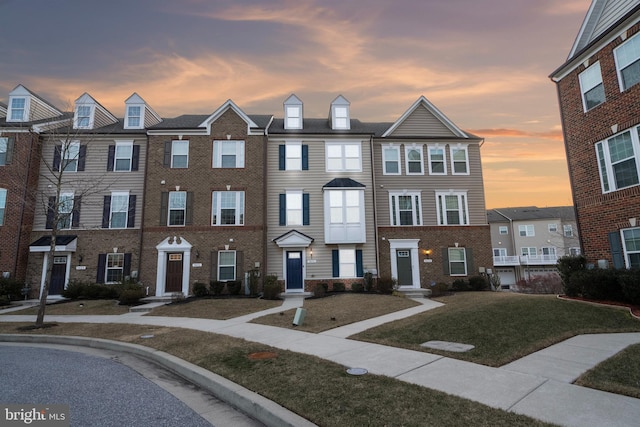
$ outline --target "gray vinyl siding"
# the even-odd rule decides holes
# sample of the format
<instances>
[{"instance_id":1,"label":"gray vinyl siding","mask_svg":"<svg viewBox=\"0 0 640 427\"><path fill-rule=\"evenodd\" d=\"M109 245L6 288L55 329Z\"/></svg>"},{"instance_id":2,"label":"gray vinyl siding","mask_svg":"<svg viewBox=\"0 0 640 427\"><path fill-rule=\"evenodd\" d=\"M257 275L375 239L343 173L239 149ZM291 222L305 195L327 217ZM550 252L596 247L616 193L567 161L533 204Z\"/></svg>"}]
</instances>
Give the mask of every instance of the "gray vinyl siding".
<instances>
[{"instance_id":1,"label":"gray vinyl siding","mask_svg":"<svg viewBox=\"0 0 640 427\"><path fill-rule=\"evenodd\" d=\"M606 5L595 27L590 40L594 39L599 35L607 30L610 26L614 24L627 13L637 5L637 3L626 0L608 0Z\"/></svg>"},{"instance_id":2,"label":"gray vinyl siding","mask_svg":"<svg viewBox=\"0 0 640 427\"><path fill-rule=\"evenodd\" d=\"M412 114L403 121L393 132L392 137L405 136L451 137L456 135L437 118L423 106L420 104Z\"/></svg>"},{"instance_id":3,"label":"gray vinyl siding","mask_svg":"<svg viewBox=\"0 0 640 427\"><path fill-rule=\"evenodd\" d=\"M146 150L147 144L145 135L139 135L133 136L122 135L112 136L99 136L89 139L78 138L81 145L87 145L85 170L80 172L65 172L62 178L66 181L62 187L63 192L72 192L76 195L82 195L79 228L101 230L104 196L109 196L113 192L128 192L136 197L135 228L139 230L142 220L142 215ZM44 230L46 223L47 197L55 195L55 188L47 188L50 179L44 178L53 176L47 171L53 160L55 145L59 145L62 137L44 143L42 153L43 159L40 163L40 176L38 190L38 199L34 221L34 231ZM122 172L107 172L108 145L114 145L116 140L133 140L135 145L140 145L138 171Z\"/></svg>"},{"instance_id":4,"label":"gray vinyl siding","mask_svg":"<svg viewBox=\"0 0 640 427\"><path fill-rule=\"evenodd\" d=\"M34 96L30 96L29 115L29 121L37 121L54 117L60 114L54 111L51 106L48 105Z\"/></svg>"},{"instance_id":5,"label":"gray vinyl siding","mask_svg":"<svg viewBox=\"0 0 640 427\"><path fill-rule=\"evenodd\" d=\"M97 106L95 106L94 120L93 129L98 129L105 126L110 125L114 123L114 120L107 115L102 109Z\"/></svg>"},{"instance_id":6,"label":"gray vinyl siding","mask_svg":"<svg viewBox=\"0 0 640 427\"><path fill-rule=\"evenodd\" d=\"M334 141L361 141L362 172L325 172L325 142L331 142L335 139L295 137L285 139L273 134L268 143L267 166L269 173L267 201L267 219L268 229L267 242L268 274L277 274L279 278L283 279L283 250L272 240L291 230L296 230L314 239L312 245L314 262L310 263L307 257L305 280L323 280L332 278L332 265L331 250L339 247L334 244L325 245L323 185L335 178L347 177L365 185L365 203L366 243L355 246L363 251L363 263L365 271L376 269L376 252L374 212L370 143L369 139L338 137ZM279 226L279 194L284 193L286 189L301 189L310 195L310 226ZM301 141L309 147L309 169L302 171L279 171L279 145L284 144L287 139L293 141Z\"/></svg>"},{"instance_id":7,"label":"gray vinyl siding","mask_svg":"<svg viewBox=\"0 0 640 427\"><path fill-rule=\"evenodd\" d=\"M390 191L420 191L422 206L422 225L427 226L437 225L437 218L436 191L446 191L450 189L456 191L467 191L467 202L469 217L469 225L487 225L479 143L461 139L461 143L468 144L469 175L451 175L450 144L456 145L458 141L452 142L445 140L429 140L429 145L439 143L445 147L446 159L445 164L447 175L429 175L427 144L423 142L418 138L410 140L394 140L390 138L374 140L374 153L376 192L376 199L378 207L378 226L391 226L389 195ZM423 161L424 175L406 175L404 144L414 144L424 144L423 151ZM400 152L402 175L383 175L382 146L390 143L401 147Z\"/></svg>"}]
</instances>

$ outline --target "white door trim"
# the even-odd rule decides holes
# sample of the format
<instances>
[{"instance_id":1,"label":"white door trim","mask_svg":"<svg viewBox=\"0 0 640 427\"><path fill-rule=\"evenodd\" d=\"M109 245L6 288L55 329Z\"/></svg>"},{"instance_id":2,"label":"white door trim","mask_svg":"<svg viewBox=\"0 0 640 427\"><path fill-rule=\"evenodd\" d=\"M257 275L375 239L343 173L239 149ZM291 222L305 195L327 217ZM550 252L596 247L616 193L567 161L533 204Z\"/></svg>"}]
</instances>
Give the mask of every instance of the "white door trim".
<instances>
[{"instance_id":1,"label":"white door trim","mask_svg":"<svg viewBox=\"0 0 640 427\"><path fill-rule=\"evenodd\" d=\"M412 282L412 286L404 286L401 288L410 288L417 289L421 288L420 279L419 251L418 246L420 239L388 239L390 246L391 272L392 277L397 280L398 276L396 251L399 249L410 250L411 256Z\"/></svg>"},{"instance_id":2,"label":"white door trim","mask_svg":"<svg viewBox=\"0 0 640 427\"><path fill-rule=\"evenodd\" d=\"M155 247L158 252L157 265L156 288L156 296L165 296L170 294L165 292L166 276L166 270L167 254L170 252L183 252L183 258L182 294L186 297L189 292L189 286L191 262L190 258L192 245L183 238L175 237L168 237Z\"/></svg>"}]
</instances>

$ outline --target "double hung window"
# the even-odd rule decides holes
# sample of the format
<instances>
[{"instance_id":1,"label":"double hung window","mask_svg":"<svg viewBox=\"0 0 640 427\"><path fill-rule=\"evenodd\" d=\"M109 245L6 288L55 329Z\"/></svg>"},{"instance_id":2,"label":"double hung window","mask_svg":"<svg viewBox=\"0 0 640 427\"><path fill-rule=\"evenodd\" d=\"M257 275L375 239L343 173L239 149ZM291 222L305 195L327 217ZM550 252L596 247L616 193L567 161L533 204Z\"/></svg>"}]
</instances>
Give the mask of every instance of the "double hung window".
<instances>
[{"instance_id":1,"label":"double hung window","mask_svg":"<svg viewBox=\"0 0 640 427\"><path fill-rule=\"evenodd\" d=\"M401 175L400 164L400 147L396 146L392 146L384 147L383 145L382 151L383 155L384 173L386 175Z\"/></svg>"},{"instance_id":2,"label":"double hung window","mask_svg":"<svg viewBox=\"0 0 640 427\"><path fill-rule=\"evenodd\" d=\"M614 50L614 54L620 85L620 90L624 91L636 84L640 82L640 34L636 34Z\"/></svg>"},{"instance_id":3,"label":"double hung window","mask_svg":"<svg viewBox=\"0 0 640 427\"><path fill-rule=\"evenodd\" d=\"M467 196L466 192L436 192L436 199L438 223L440 225L469 225L467 201Z\"/></svg>"},{"instance_id":4,"label":"double hung window","mask_svg":"<svg viewBox=\"0 0 640 427\"><path fill-rule=\"evenodd\" d=\"M605 193L640 184L638 172L638 162L637 158L640 147L638 140L640 127L626 131L606 140L595 144L603 193Z\"/></svg>"},{"instance_id":5,"label":"double hung window","mask_svg":"<svg viewBox=\"0 0 640 427\"><path fill-rule=\"evenodd\" d=\"M213 156L213 168L244 168L245 162L245 145L244 141L226 140L219 140L214 141Z\"/></svg>"},{"instance_id":6,"label":"double hung window","mask_svg":"<svg viewBox=\"0 0 640 427\"><path fill-rule=\"evenodd\" d=\"M326 171L351 171L358 172L362 170L361 157L361 145L358 143L326 143Z\"/></svg>"},{"instance_id":7,"label":"double hung window","mask_svg":"<svg viewBox=\"0 0 640 427\"><path fill-rule=\"evenodd\" d=\"M212 198L212 225L216 226L225 225L244 225L244 199L245 193L242 191L214 191Z\"/></svg>"},{"instance_id":8,"label":"double hung window","mask_svg":"<svg viewBox=\"0 0 640 427\"><path fill-rule=\"evenodd\" d=\"M171 168L188 168L189 150L189 140L176 140L172 141L171 154Z\"/></svg>"},{"instance_id":9,"label":"double hung window","mask_svg":"<svg viewBox=\"0 0 640 427\"><path fill-rule=\"evenodd\" d=\"M421 203L420 194L419 192L403 192L401 193L390 193L391 225L398 226L415 226L422 225Z\"/></svg>"},{"instance_id":10,"label":"double hung window","mask_svg":"<svg viewBox=\"0 0 640 427\"><path fill-rule=\"evenodd\" d=\"M431 146L428 148L429 166L429 173L432 175L442 175L446 174L445 163L445 151L444 147L437 146Z\"/></svg>"},{"instance_id":11,"label":"double hung window","mask_svg":"<svg viewBox=\"0 0 640 427\"><path fill-rule=\"evenodd\" d=\"M596 62L579 75L579 79L581 90L584 110L585 112L605 101L605 95L601 72L600 63Z\"/></svg>"},{"instance_id":12,"label":"double hung window","mask_svg":"<svg viewBox=\"0 0 640 427\"><path fill-rule=\"evenodd\" d=\"M168 226L184 226L186 223L187 193L184 191L173 191L169 192L168 205Z\"/></svg>"},{"instance_id":13,"label":"double hung window","mask_svg":"<svg viewBox=\"0 0 640 427\"><path fill-rule=\"evenodd\" d=\"M406 170L407 175L420 175L424 174L423 165L423 158L422 146L405 146Z\"/></svg>"}]
</instances>

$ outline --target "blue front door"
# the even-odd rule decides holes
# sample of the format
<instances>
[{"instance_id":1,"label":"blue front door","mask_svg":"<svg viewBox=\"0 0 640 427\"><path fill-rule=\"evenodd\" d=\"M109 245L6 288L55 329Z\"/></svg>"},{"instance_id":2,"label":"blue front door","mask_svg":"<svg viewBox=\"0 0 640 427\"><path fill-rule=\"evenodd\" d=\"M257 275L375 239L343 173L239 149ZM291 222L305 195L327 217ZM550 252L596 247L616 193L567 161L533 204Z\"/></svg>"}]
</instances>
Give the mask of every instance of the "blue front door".
<instances>
[{"instance_id":1,"label":"blue front door","mask_svg":"<svg viewBox=\"0 0 640 427\"><path fill-rule=\"evenodd\" d=\"M302 251L287 251L286 256L286 291L303 291L303 279L302 256Z\"/></svg>"}]
</instances>

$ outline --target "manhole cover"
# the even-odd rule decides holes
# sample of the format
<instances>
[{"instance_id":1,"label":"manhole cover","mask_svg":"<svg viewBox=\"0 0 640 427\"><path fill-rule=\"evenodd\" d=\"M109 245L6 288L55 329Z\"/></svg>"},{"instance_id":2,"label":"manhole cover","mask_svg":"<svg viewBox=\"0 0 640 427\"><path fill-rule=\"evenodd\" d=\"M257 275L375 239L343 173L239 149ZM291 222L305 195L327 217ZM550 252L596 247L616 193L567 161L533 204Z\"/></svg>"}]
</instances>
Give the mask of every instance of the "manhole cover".
<instances>
[{"instance_id":1,"label":"manhole cover","mask_svg":"<svg viewBox=\"0 0 640 427\"><path fill-rule=\"evenodd\" d=\"M273 352L255 352L257 353L252 353L247 356L251 360L259 360L272 359L277 357L277 354Z\"/></svg>"},{"instance_id":2,"label":"manhole cover","mask_svg":"<svg viewBox=\"0 0 640 427\"><path fill-rule=\"evenodd\" d=\"M351 375L355 375L357 376L367 374L368 372L366 369L362 368L349 368L348 370L347 368L347 373Z\"/></svg>"}]
</instances>

